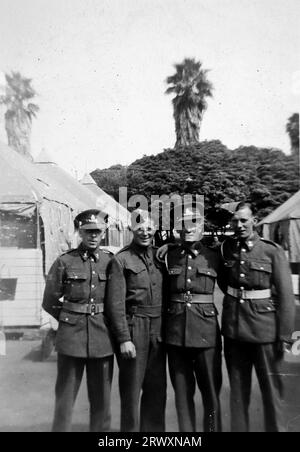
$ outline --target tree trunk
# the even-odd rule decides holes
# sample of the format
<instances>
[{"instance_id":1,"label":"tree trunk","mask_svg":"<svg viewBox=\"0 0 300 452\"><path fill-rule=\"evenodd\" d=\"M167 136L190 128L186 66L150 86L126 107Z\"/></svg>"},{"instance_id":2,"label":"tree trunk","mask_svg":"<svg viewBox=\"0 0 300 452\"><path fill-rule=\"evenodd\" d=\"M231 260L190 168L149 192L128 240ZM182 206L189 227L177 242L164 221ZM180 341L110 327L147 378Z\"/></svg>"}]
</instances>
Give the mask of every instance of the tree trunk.
<instances>
[{"instance_id":1,"label":"tree trunk","mask_svg":"<svg viewBox=\"0 0 300 452\"><path fill-rule=\"evenodd\" d=\"M201 117L199 113L198 109L188 109L182 111L175 116L176 141L175 148L182 146L188 146L195 145L199 144L199 137L201 121Z\"/></svg>"}]
</instances>

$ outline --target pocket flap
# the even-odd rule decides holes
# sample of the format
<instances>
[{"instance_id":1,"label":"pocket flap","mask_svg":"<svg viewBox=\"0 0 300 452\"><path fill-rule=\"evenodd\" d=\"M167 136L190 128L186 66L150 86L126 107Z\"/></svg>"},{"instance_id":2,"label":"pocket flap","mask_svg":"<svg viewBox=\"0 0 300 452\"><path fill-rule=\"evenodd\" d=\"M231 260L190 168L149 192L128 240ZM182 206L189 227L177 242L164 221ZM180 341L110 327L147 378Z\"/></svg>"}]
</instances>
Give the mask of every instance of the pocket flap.
<instances>
[{"instance_id":1,"label":"pocket flap","mask_svg":"<svg viewBox=\"0 0 300 452\"><path fill-rule=\"evenodd\" d=\"M206 268L199 266L197 268L197 273L212 277L214 277L214 279L217 275L216 271L214 269L210 268Z\"/></svg>"},{"instance_id":2,"label":"pocket flap","mask_svg":"<svg viewBox=\"0 0 300 452\"><path fill-rule=\"evenodd\" d=\"M107 276L106 273L101 273L99 272L98 274L99 280L107 280Z\"/></svg>"},{"instance_id":3,"label":"pocket flap","mask_svg":"<svg viewBox=\"0 0 300 452\"><path fill-rule=\"evenodd\" d=\"M276 311L276 307L270 302L256 301L258 302L252 301L255 307L255 310L260 313L269 313L274 312Z\"/></svg>"},{"instance_id":4,"label":"pocket flap","mask_svg":"<svg viewBox=\"0 0 300 452\"><path fill-rule=\"evenodd\" d=\"M75 325L78 321L79 317L80 316L75 314L63 311L61 311L59 319L59 322L62 322L67 323L73 325Z\"/></svg>"},{"instance_id":5,"label":"pocket flap","mask_svg":"<svg viewBox=\"0 0 300 452\"><path fill-rule=\"evenodd\" d=\"M203 308L203 314L207 317L212 317L217 315L217 312L215 308L213 307L209 308Z\"/></svg>"},{"instance_id":6,"label":"pocket flap","mask_svg":"<svg viewBox=\"0 0 300 452\"><path fill-rule=\"evenodd\" d=\"M259 271L270 273L272 272L272 266L270 262L258 261L252 261L254 262L250 262L250 268L254 270Z\"/></svg>"},{"instance_id":7,"label":"pocket flap","mask_svg":"<svg viewBox=\"0 0 300 452\"><path fill-rule=\"evenodd\" d=\"M87 278L87 274L81 271L73 270L68 270L66 271L67 279L82 280L88 279Z\"/></svg>"},{"instance_id":8,"label":"pocket flap","mask_svg":"<svg viewBox=\"0 0 300 452\"><path fill-rule=\"evenodd\" d=\"M176 267L169 267L168 270L168 274L171 275L177 275L181 274L182 270L182 267L178 267L180 266Z\"/></svg>"},{"instance_id":9,"label":"pocket flap","mask_svg":"<svg viewBox=\"0 0 300 452\"><path fill-rule=\"evenodd\" d=\"M146 270L146 268L144 266L136 264L137 265L131 264L129 265L127 265L126 269L130 271L135 274L138 274Z\"/></svg>"}]
</instances>

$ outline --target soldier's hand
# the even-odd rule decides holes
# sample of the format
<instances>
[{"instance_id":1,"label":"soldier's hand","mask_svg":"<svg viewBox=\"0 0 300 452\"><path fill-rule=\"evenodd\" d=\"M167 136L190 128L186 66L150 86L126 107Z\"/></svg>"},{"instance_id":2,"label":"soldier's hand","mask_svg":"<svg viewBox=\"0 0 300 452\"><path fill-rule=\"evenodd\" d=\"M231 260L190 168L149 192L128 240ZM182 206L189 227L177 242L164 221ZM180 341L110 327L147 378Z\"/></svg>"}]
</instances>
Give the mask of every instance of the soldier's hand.
<instances>
[{"instance_id":1,"label":"soldier's hand","mask_svg":"<svg viewBox=\"0 0 300 452\"><path fill-rule=\"evenodd\" d=\"M136 357L136 351L135 346L132 341L128 341L121 344L120 345L120 352L123 358L127 359L131 359Z\"/></svg>"},{"instance_id":2,"label":"soldier's hand","mask_svg":"<svg viewBox=\"0 0 300 452\"><path fill-rule=\"evenodd\" d=\"M278 341L277 346L278 359L282 359L284 355L284 353L290 353L291 351L291 344L287 343L289 342L282 341Z\"/></svg>"},{"instance_id":3,"label":"soldier's hand","mask_svg":"<svg viewBox=\"0 0 300 452\"><path fill-rule=\"evenodd\" d=\"M164 258L166 254L168 251L168 245L166 244L164 245L163 245L157 250L156 257L159 261L164 262Z\"/></svg>"}]
</instances>

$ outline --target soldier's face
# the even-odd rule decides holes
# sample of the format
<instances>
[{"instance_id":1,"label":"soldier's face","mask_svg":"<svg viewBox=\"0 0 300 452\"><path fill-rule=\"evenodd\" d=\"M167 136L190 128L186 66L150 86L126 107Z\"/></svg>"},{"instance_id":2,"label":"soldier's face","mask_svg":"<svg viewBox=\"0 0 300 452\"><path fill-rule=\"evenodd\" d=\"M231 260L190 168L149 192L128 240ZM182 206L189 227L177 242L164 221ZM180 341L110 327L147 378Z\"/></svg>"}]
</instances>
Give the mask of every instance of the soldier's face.
<instances>
[{"instance_id":1,"label":"soldier's face","mask_svg":"<svg viewBox=\"0 0 300 452\"><path fill-rule=\"evenodd\" d=\"M105 232L98 229L93 229L87 230L81 229L80 231L79 229L79 234L82 240L82 244L88 249L91 250L95 250L99 245L101 240L104 233Z\"/></svg>"},{"instance_id":2,"label":"soldier's face","mask_svg":"<svg viewBox=\"0 0 300 452\"><path fill-rule=\"evenodd\" d=\"M255 224L256 224L256 220L251 211L249 207L245 207L235 212L231 221L235 234L237 237L245 239L249 238L253 233Z\"/></svg>"},{"instance_id":3,"label":"soldier's face","mask_svg":"<svg viewBox=\"0 0 300 452\"><path fill-rule=\"evenodd\" d=\"M183 226L182 230L179 231L181 240L185 242L195 242L201 240L203 231L203 224L201 221L194 223L191 221L185 221L187 222L183 222Z\"/></svg>"},{"instance_id":4,"label":"soldier's face","mask_svg":"<svg viewBox=\"0 0 300 452\"><path fill-rule=\"evenodd\" d=\"M133 231L133 241L138 245L143 247L147 247L151 245L155 231L154 223L151 221L146 221L140 225L136 226L136 227Z\"/></svg>"}]
</instances>

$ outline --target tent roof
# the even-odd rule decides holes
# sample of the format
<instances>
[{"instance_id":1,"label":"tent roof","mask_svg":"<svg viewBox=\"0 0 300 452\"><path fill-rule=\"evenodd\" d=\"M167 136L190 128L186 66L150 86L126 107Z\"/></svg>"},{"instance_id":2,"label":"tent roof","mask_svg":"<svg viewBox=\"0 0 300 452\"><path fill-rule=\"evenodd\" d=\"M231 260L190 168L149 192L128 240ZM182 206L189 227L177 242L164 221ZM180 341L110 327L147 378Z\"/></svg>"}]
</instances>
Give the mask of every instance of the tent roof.
<instances>
[{"instance_id":1,"label":"tent roof","mask_svg":"<svg viewBox=\"0 0 300 452\"><path fill-rule=\"evenodd\" d=\"M51 156L51 155L47 153L47 151L43 148L39 154L34 158L35 163L56 163Z\"/></svg>"},{"instance_id":2,"label":"tent roof","mask_svg":"<svg viewBox=\"0 0 300 452\"><path fill-rule=\"evenodd\" d=\"M124 226L128 224L128 211L97 186L94 180L88 175L83 178L83 185L61 168L43 151L37 158L38 162L34 163L29 161L13 149L4 144L0 143L0 169L1 173L0 182L0 203L5 204L13 203L22 204L35 204L43 201L43 199L66 205L76 212L92 208L96 208L109 215L112 221L121 222Z\"/></svg>"},{"instance_id":3,"label":"tent roof","mask_svg":"<svg viewBox=\"0 0 300 452\"><path fill-rule=\"evenodd\" d=\"M62 192L56 188L54 183L44 178L33 164L13 149L0 142L0 168L1 172L0 185L0 203L30 203L35 204L42 201L42 198L68 205L68 201Z\"/></svg>"},{"instance_id":4,"label":"tent roof","mask_svg":"<svg viewBox=\"0 0 300 452\"><path fill-rule=\"evenodd\" d=\"M81 185L76 179L64 170L54 163L48 162L37 162L33 164L41 175L42 174L44 179L47 181L52 181L58 189L62 192L72 208L79 211L93 208L97 208L97 200L95 196L86 188Z\"/></svg>"},{"instance_id":5,"label":"tent roof","mask_svg":"<svg viewBox=\"0 0 300 452\"><path fill-rule=\"evenodd\" d=\"M277 222L282 221L288 219L300 219L300 190L294 194L294 195L281 205L272 212L262 220L260 221L259 225L264 224L268 224Z\"/></svg>"},{"instance_id":6,"label":"tent roof","mask_svg":"<svg viewBox=\"0 0 300 452\"><path fill-rule=\"evenodd\" d=\"M81 184L85 187L97 197L97 206L100 210L104 210L106 212L114 219L121 222L126 228L130 223L130 212L126 209L112 197L109 195L98 186L94 180L89 174L85 174L81 180Z\"/></svg>"}]
</instances>

